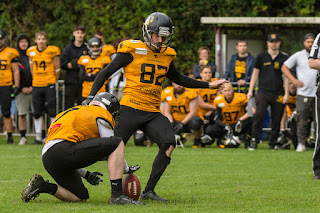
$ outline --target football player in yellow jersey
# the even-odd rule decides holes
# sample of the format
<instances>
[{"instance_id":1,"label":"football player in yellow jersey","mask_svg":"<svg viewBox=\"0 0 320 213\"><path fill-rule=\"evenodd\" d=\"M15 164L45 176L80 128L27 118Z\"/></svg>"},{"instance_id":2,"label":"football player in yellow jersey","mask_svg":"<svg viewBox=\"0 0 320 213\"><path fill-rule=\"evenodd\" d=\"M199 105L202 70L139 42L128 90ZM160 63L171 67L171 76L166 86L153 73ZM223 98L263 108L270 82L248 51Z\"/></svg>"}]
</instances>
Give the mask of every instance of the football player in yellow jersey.
<instances>
[{"instance_id":1,"label":"football player in yellow jersey","mask_svg":"<svg viewBox=\"0 0 320 213\"><path fill-rule=\"evenodd\" d=\"M15 95L19 94L20 74L18 62L19 54L17 50L13 48L10 48L5 45L5 41L6 35L4 31L0 29L0 88L0 103L3 116L3 119L7 134L7 143L12 144L14 143L12 135L13 126L12 124L12 120L10 116L10 111L12 98L12 94ZM13 82L15 86L13 89Z\"/></svg>"},{"instance_id":2,"label":"football player in yellow jersey","mask_svg":"<svg viewBox=\"0 0 320 213\"><path fill-rule=\"evenodd\" d=\"M213 104L213 102L215 98L217 95L218 90L217 89L211 90L213 89L199 89L198 102L199 103L198 110L198 116L200 116L203 120L205 115L210 115L216 108ZM207 65L200 67L200 76L202 81L211 82L212 80L216 80L217 79L212 79L212 75L211 66Z\"/></svg>"},{"instance_id":3,"label":"football player in yellow jersey","mask_svg":"<svg viewBox=\"0 0 320 213\"><path fill-rule=\"evenodd\" d=\"M116 97L106 92L97 94L89 106L76 106L60 113L52 123L48 132L48 138L42 150L42 158L44 167L57 183L46 182L41 175L34 175L31 179L29 185L22 191L22 201L27 202L35 198L42 193L48 193L63 201L80 202L86 201L89 197L88 190L83 184L81 177L85 179L92 185L97 185L103 180L99 177L103 174L97 172L89 172L84 168L106 158L108 159L108 168L111 186L111 196L108 202L111 204L134 204L138 205L143 203L130 198L122 193L122 177L123 173L132 173L139 169L139 166L132 166L128 167L124 159L124 143L120 137L114 137L114 130L115 120L119 113L120 105Z\"/></svg>"},{"instance_id":4,"label":"football player in yellow jersey","mask_svg":"<svg viewBox=\"0 0 320 213\"><path fill-rule=\"evenodd\" d=\"M222 91L222 95L217 96L214 101L214 105L215 105L217 109L213 121L214 123L209 125L205 130L206 134L213 138L222 139L223 137L227 137L225 143L226 147L235 148L239 146L241 141L239 140L243 140L246 148L249 146L249 141L246 136L251 133L251 120L248 116L248 113L245 111L247 102L246 94L239 93L235 93L231 84L227 83ZM252 109L253 115L255 112L254 107Z\"/></svg>"},{"instance_id":5,"label":"football player in yellow jersey","mask_svg":"<svg viewBox=\"0 0 320 213\"><path fill-rule=\"evenodd\" d=\"M105 56L110 58L111 61L111 55L116 53L116 50L114 46L110 44L104 44L102 48L101 56ZM93 37L99 38L102 42L103 44L104 42L103 34L100 32L96 32L92 34L92 38Z\"/></svg>"},{"instance_id":6,"label":"football player in yellow jersey","mask_svg":"<svg viewBox=\"0 0 320 213\"><path fill-rule=\"evenodd\" d=\"M217 88L224 84L227 80L220 80L209 83L195 80L180 74L173 64L176 54L175 50L169 47L173 33L173 24L170 18L166 14L159 12L155 12L148 16L143 25L144 42L139 40L126 40L119 44L116 56L109 65L100 72L96 78L92 87L90 94L83 104L89 103L108 78L121 67L123 67L126 80L126 84L121 102L121 116L115 128L115 135L121 137L126 144L132 134L138 129L142 130L150 140L158 144L159 151L154 161L150 177L146 186L139 199L150 199L164 201L168 200L159 196L153 191L156 185L165 170L171 159L171 154L175 145L175 138L173 129L168 119L160 113L161 90L164 78L167 77L174 82L185 87L192 88Z\"/></svg>"},{"instance_id":7,"label":"football player in yellow jersey","mask_svg":"<svg viewBox=\"0 0 320 213\"><path fill-rule=\"evenodd\" d=\"M111 62L110 58L105 56L101 56L102 44L101 40L99 38L93 37L88 41L88 45L89 55L85 55L80 57L78 61L78 63L80 67L80 81L82 85L82 93L83 101L89 95L93 82L95 78L101 70ZM102 87L98 92L98 93L102 92L106 92L106 88Z\"/></svg>"},{"instance_id":8,"label":"football player in yellow jersey","mask_svg":"<svg viewBox=\"0 0 320 213\"><path fill-rule=\"evenodd\" d=\"M195 136L194 142L194 146L197 147L202 143L200 138L202 133L202 127L203 123L200 117L197 116L198 100L197 102L198 91L194 89L187 89L177 84L172 83L173 87L168 87L163 90L164 108L164 114L169 120L172 124L173 128L175 134L179 135L183 132L193 132Z\"/></svg>"},{"instance_id":9,"label":"football player in yellow jersey","mask_svg":"<svg viewBox=\"0 0 320 213\"><path fill-rule=\"evenodd\" d=\"M30 47L27 51L27 55L29 56L30 68L31 73L33 78L32 82L33 90L32 95L32 99L34 110L35 127L36 135L35 144L42 144L42 136L41 132L42 128L42 114L44 110L45 103L47 103L47 108L51 123L56 115L56 93L55 84L59 78L60 72L60 60L59 56L61 52L59 48L55 46L47 45L47 37L46 32L40 31L35 34L35 43L38 45Z\"/></svg>"},{"instance_id":10,"label":"football player in yellow jersey","mask_svg":"<svg viewBox=\"0 0 320 213\"><path fill-rule=\"evenodd\" d=\"M288 137L292 140L292 144L296 150L298 143L297 132L297 123L296 119L297 115L296 109L297 89L297 87L291 82L289 82L289 97L288 101L284 110L283 116L280 125L280 132L276 142L275 149L290 149L290 143L288 143L287 139ZM287 125L290 129L290 131L288 134L285 129L285 124L287 121ZM309 129L310 131L310 126Z\"/></svg>"}]
</instances>

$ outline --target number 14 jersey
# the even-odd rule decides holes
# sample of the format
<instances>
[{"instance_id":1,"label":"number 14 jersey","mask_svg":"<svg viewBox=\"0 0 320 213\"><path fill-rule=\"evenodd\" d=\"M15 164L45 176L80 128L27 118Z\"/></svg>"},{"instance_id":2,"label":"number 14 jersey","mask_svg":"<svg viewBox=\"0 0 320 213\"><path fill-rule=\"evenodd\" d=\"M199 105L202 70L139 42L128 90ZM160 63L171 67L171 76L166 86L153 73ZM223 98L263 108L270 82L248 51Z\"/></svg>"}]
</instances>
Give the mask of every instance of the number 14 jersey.
<instances>
[{"instance_id":1,"label":"number 14 jersey","mask_svg":"<svg viewBox=\"0 0 320 213\"><path fill-rule=\"evenodd\" d=\"M45 50L41 51L37 50L37 46L33 46L31 47L27 50L27 54L32 61L33 75L32 86L37 87L45 87L51 84L55 84L56 83L55 70L53 62L53 58L56 56L59 56L61 52L59 48L55 46L48 45Z\"/></svg>"},{"instance_id":2,"label":"number 14 jersey","mask_svg":"<svg viewBox=\"0 0 320 213\"><path fill-rule=\"evenodd\" d=\"M123 97L120 103L123 105L137 109L150 112L160 112L160 104L162 83L169 69L170 63L176 58L176 54L175 50L169 47L164 51L165 47L161 49L160 53L155 53L145 44L139 40L126 40L119 44L117 52L120 53L129 53L133 56L133 60L131 63L124 67L124 75L126 79L126 84Z\"/></svg>"}]
</instances>

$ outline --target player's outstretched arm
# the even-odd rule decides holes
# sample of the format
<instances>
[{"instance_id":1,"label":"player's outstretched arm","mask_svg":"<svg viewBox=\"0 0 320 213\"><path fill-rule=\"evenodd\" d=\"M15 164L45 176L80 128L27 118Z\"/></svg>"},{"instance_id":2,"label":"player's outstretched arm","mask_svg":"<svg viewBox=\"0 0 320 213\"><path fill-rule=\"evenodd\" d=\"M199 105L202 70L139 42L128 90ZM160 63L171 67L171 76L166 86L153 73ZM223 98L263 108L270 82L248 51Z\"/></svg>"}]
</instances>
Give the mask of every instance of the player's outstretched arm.
<instances>
[{"instance_id":1,"label":"player's outstretched arm","mask_svg":"<svg viewBox=\"0 0 320 213\"><path fill-rule=\"evenodd\" d=\"M173 63L171 63L168 71L166 75L169 79L175 83L188 88L209 88L209 84L208 82L200 81L190 78L184 75L181 75L179 72L175 67Z\"/></svg>"}]
</instances>

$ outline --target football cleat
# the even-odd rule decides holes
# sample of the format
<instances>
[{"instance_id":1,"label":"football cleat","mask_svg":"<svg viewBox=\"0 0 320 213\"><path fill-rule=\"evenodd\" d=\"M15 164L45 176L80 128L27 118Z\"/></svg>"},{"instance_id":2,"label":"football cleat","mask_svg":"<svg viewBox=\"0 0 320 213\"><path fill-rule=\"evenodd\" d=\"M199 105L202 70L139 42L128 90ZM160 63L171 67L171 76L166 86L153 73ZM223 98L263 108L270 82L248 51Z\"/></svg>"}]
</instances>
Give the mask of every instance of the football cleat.
<instances>
[{"instance_id":1,"label":"football cleat","mask_svg":"<svg viewBox=\"0 0 320 213\"><path fill-rule=\"evenodd\" d=\"M142 192L142 193L140 197L141 200L146 200L148 199L160 201L168 201L168 199L162 198L159 196L153 191L149 191L147 192Z\"/></svg>"},{"instance_id":2,"label":"football cleat","mask_svg":"<svg viewBox=\"0 0 320 213\"><path fill-rule=\"evenodd\" d=\"M39 197L40 192L40 188L45 182L42 176L41 175L35 174L30 180L29 184L28 185L22 192L22 196L21 198L23 202L29 202L32 198L35 199L38 195Z\"/></svg>"},{"instance_id":3,"label":"football cleat","mask_svg":"<svg viewBox=\"0 0 320 213\"><path fill-rule=\"evenodd\" d=\"M143 205L145 204L137 200L133 200L133 199L126 195L121 195L117 197L111 196L108 201L109 204L122 205L130 204L133 205Z\"/></svg>"}]
</instances>

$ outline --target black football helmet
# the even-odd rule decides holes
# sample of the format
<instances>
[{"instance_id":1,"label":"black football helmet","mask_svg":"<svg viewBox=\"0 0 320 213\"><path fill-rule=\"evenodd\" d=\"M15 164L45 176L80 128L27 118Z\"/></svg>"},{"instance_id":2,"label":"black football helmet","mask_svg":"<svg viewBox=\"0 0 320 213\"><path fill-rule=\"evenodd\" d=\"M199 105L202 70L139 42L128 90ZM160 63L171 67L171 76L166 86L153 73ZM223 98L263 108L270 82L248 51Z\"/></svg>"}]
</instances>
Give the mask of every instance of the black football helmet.
<instances>
[{"instance_id":1,"label":"black football helmet","mask_svg":"<svg viewBox=\"0 0 320 213\"><path fill-rule=\"evenodd\" d=\"M113 95L107 92L102 92L98 94L97 94L90 103L89 105L97 105L101 107L102 107L110 112L116 122L118 120L120 109L120 104L117 98Z\"/></svg>"},{"instance_id":2,"label":"black football helmet","mask_svg":"<svg viewBox=\"0 0 320 213\"><path fill-rule=\"evenodd\" d=\"M95 56L99 56L102 51L102 49L103 45L101 40L100 39L96 37L92 37L88 42L87 45L89 52L89 54ZM93 46L97 46L100 48L96 51L93 51L92 48Z\"/></svg>"},{"instance_id":3,"label":"black football helmet","mask_svg":"<svg viewBox=\"0 0 320 213\"><path fill-rule=\"evenodd\" d=\"M163 47L167 48L169 45L171 41L173 33L174 26L173 25L171 18L165 14L160 12L154 12L147 17L142 27L143 35L145 42L148 42L159 51L160 51L162 47ZM157 44L153 42L152 43L151 34L154 33L165 38L165 39L161 46Z\"/></svg>"},{"instance_id":4,"label":"black football helmet","mask_svg":"<svg viewBox=\"0 0 320 213\"><path fill-rule=\"evenodd\" d=\"M6 38L6 33L2 30L0 28L0 39L2 39Z\"/></svg>"}]
</instances>

